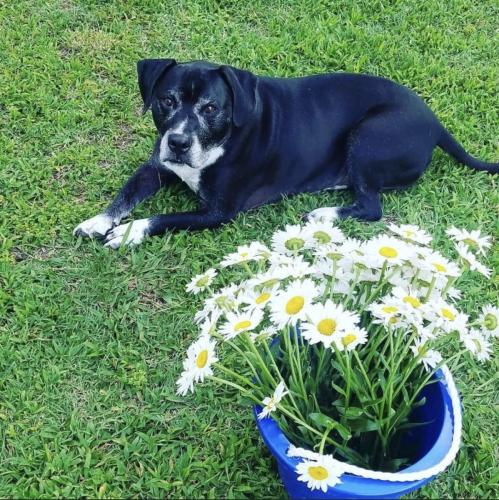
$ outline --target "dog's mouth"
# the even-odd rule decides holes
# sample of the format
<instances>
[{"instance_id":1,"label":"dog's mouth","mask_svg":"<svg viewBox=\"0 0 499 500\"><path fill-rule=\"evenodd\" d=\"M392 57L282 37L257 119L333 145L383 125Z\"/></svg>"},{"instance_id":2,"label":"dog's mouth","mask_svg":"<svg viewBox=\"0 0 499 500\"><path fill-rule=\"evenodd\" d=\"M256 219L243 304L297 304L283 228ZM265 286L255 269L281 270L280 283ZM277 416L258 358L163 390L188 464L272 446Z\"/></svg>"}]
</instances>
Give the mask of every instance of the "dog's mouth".
<instances>
[{"instance_id":1,"label":"dog's mouth","mask_svg":"<svg viewBox=\"0 0 499 500\"><path fill-rule=\"evenodd\" d=\"M164 163L169 163L174 164L179 166L183 166L192 167L185 159L174 157L173 158L167 157L160 160Z\"/></svg>"}]
</instances>

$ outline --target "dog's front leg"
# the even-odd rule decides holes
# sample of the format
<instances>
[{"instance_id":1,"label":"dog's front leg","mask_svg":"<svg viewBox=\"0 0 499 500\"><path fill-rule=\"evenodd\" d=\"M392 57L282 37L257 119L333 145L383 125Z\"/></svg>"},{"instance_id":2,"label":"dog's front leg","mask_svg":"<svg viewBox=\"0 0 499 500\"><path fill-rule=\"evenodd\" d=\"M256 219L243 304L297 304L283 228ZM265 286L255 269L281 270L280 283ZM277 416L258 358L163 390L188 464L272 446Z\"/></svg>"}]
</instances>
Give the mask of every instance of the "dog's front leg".
<instances>
[{"instance_id":1,"label":"dog's front leg","mask_svg":"<svg viewBox=\"0 0 499 500\"><path fill-rule=\"evenodd\" d=\"M79 224L75 229L73 233L79 236L103 238L110 229L111 229L130 213L137 204L156 193L160 188L164 187L173 182L176 178L175 174L151 162L148 162L140 167L129 179L114 200L104 212L93 217Z\"/></svg>"},{"instance_id":2,"label":"dog's front leg","mask_svg":"<svg viewBox=\"0 0 499 500\"><path fill-rule=\"evenodd\" d=\"M111 247L116 249L123 244L131 246L141 243L146 236L160 235L165 233L168 230L191 229L201 229L217 227L223 223L228 222L233 218L234 214L224 210L202 209L203 210L164 215L157 215L146 219L142 219L118 226L109 232L106 237L106 242L105 246Z\"/></svg>"}]
</instances>

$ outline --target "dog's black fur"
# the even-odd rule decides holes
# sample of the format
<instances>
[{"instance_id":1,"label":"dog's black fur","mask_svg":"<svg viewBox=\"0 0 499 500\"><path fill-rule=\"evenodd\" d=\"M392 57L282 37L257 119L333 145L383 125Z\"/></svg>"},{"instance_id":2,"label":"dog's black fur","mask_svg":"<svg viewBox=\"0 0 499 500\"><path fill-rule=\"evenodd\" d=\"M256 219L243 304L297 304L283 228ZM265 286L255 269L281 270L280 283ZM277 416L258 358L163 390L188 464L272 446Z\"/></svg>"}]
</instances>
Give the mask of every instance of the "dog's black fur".
<instances>
[{"instance_id":1,"label":"dog's black fur","mask_svg":"<svg viewBox=\"0 0 499 500\"><path fill-rule=\"evenodd\" d=\"M83 222L74 232L87 236L105 236L111 247L122 243L124 233L111 229L142 200L184 176L198 195L201 207L196 211L154 216L143 223L143 236L161 234L168 230L210 228L231 220L240 212L296 193L343 187L353 189L355 204L335 210L329 214L371 221L381 219L380 191L409 186L421 176L431 159L433 150L438 145L460 162L474 169L498 173L499 164L483 162L470 156L443 126L422 99L405 87L386 79L368 75L340 73L288 79L260 77L246 71L199 61L180 64L171 59L141 60L138 64L139 85L146 111L150 106L159 135L152 156L129 180L103 215L108 223L94 230Z\"/></svg>"}]
</instances>

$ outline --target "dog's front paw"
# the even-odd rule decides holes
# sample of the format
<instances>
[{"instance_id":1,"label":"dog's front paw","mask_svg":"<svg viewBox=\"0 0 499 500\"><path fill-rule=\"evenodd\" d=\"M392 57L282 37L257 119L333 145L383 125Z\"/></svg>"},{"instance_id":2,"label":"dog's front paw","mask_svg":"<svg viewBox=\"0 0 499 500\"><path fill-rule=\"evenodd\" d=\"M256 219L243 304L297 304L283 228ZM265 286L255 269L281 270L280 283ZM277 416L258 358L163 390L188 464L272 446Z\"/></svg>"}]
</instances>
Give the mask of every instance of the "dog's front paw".
<instances>
[{"instance_id":1,"label":"dog's front paw","mask_svg":"<svg viewBox=\"0 0 499 500\"><path fill-rule=\"evenodd\" d=\"M331 222L339 217L338 213L339 207L323 207L312 211L305 215L305 219L309 222Z\"/></svg>"},{"instance_id":2,"label":"dog's front paw","mask_svg":"<svg viewBox=\"0 0 499 500\"><path fill-rule=\"evenodd\" d=\"M113 228L114 224L112 217L106 214L98 214L98 215L86 220L78 225L73 232L74 235L78 236L103 238L109 230Z\"/></svg>"},{"instance_id":3,"label":"dog's front paw","mask_svg":"<svg viewBox=\"0 0 499 500\"><path fill-rule=\"evenodd\" d=\"M119 248L123 244L129 246L134 246L140 244L147 235L147 230L149 226L149 219L140 219L142 220L133 221L129 223L120 225L115 228L107 234L105 246L115 249Z\"/></svg>"}]
</instances>

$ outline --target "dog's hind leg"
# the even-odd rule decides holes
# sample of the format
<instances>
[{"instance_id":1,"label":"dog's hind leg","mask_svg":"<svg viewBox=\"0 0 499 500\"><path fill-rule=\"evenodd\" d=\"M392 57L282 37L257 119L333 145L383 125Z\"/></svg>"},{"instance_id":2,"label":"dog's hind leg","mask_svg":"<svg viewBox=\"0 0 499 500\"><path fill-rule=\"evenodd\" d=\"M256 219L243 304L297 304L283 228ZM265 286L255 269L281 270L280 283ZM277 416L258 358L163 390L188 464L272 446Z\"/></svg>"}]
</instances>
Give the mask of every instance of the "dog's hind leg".
<instances>
[{"instance_id":1,"label":"dog's hind leg","mask_svg":"<svg viewBox=\"0 0 499 500\"><path fill-rule=\"evenodd\" d=\"M342 218L352 217L367 221L379 220L382 215L380 195L381 190L405 187L415 182L421 175L430 161L432 152L436 144L437 131L431 116L414 114L401 110L389 110L367 118L361 122L349 137L347 160L348 183L354 191L355 201L351 206L318 208L307 215L309 220Z\"/></svg>"}]
</instances>

